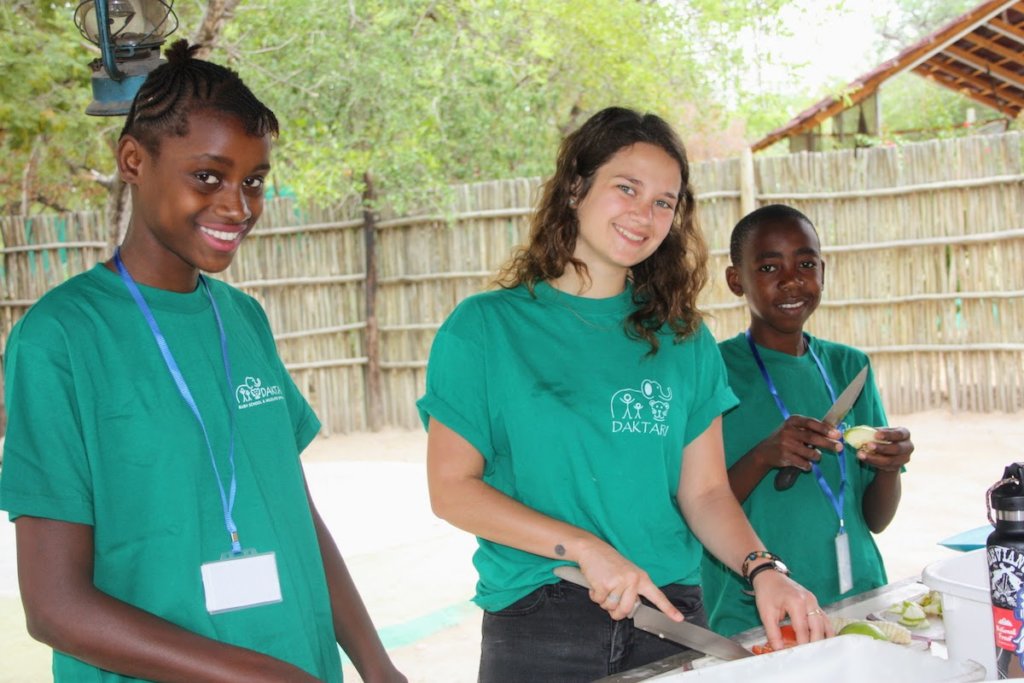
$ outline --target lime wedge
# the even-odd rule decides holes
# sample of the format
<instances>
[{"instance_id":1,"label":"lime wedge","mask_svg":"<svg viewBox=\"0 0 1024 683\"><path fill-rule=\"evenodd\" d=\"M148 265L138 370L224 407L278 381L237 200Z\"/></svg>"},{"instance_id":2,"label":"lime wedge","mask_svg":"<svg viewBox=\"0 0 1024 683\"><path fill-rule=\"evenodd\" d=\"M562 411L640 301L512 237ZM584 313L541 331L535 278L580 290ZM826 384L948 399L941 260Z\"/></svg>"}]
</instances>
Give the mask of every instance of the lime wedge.
<instances>
[{"instance_id":1,"label":"lime wedge","mask_svg":"<svg viewBox=\"0 0 1024 683\"><path fill-rule=\"evenodd\" d=\"M876 626L870 623L862 621L857 621L843 626L840 630L837 635L848 635L852 634L868 636L880 640L887 641L888 639L884 633Z\"/></svg>"}]
</instances>

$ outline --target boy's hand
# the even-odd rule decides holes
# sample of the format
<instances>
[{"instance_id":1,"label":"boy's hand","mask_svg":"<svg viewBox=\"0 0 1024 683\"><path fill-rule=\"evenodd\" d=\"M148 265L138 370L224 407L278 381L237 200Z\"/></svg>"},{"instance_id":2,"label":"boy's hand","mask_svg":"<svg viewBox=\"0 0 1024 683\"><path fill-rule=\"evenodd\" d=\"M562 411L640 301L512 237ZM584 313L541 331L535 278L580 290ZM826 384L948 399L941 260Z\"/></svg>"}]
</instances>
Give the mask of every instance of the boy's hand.
<instances>
[{"instance_id":1,"label":"boy's hand","mask_svg":"<svg viewBox=\"0 0 1024 683\"><path fill-rule=\"evenodd\" d=\"M858 459L875 468L882 471L897 472L908 462L914 449L909 430L903 427L888 427L876 429L875 438L863 446L857 453Z\"/></svg>"},{"instance_id":2,"label":"boy's hand","mask_svg":"<svg viewBox=\"0 0 1024 683\"><path fill-rule=\"evenodd\" d=\"M760 444L759 453L762 465L768 468L778 468L794 466L804 471L809 471L812 463L821 459L817 449L822 449L837 452L842 449L839 431L834 427L820 420L800 415L792 415Z\"/></svg>"}]
</instances>

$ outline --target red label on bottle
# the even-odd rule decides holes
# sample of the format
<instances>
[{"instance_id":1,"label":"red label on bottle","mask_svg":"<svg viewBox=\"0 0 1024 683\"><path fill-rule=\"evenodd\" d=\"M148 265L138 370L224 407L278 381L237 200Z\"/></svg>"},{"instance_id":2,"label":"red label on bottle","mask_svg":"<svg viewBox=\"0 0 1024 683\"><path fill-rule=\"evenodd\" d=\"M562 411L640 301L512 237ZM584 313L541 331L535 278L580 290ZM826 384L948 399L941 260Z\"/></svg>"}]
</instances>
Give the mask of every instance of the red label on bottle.
<instances>
[{"instance_id":1,"label":"red label on bottle","mask_svg":"<svg viewBox=\"0 0 1024 683\"><path fill-rule=\"evenodd\" d=\"M1021 630L1023 625L1021 621L1015 618L1013 610L999 607L993 606L993 613L995 644L999 648L1013 652L1016 652L1018 647L1017 642L1020 641Z\"/></svg>"}]
</instances>

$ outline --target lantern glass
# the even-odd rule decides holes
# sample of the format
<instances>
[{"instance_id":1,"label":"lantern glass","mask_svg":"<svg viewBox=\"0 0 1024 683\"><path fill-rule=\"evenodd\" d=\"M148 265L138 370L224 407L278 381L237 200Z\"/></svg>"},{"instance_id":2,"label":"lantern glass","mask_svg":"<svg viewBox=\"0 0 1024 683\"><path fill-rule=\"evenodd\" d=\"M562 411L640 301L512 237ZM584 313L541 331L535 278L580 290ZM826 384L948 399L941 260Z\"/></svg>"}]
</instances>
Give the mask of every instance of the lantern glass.
<instances>
[{"instance_id":1,"label":"lantern glass","mask_svg":"<svg viewBox=\"0 0 1024 683\"><path fill-rule=\"evenodd\" d=\"M177 28L177 18L172 10L173 0L85 0L78 5L75 14L75 23L84 37L91 42L103 48L101 36L97 20L97 2L106 2L111 47L118 56L134 54L138 50L145 50L157 47Z\"/></svg>"}]
</instances>

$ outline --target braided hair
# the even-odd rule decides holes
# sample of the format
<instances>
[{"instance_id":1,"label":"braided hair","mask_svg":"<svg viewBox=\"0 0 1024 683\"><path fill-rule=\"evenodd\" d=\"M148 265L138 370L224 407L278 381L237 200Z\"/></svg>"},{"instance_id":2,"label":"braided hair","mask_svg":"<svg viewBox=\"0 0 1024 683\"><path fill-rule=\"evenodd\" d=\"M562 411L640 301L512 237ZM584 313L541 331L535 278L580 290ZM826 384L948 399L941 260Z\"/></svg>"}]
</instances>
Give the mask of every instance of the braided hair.
<instances>
[{"instance_id":1,"label":"braided hair","mask_svg":"<svg viewBox=\"0 0 1024 683\"><path fill-rule=\"evenodd\" d=\"M250 136L261 137L269 134L276 137L279 131L278 120L271 110L255 97L235 71L220 65L198 59L193 56L201 45L190 45L183 39L175 42L164 52L167 62L154 69L147 77L133 101L120 137L132 135L152 154L157 155L161 138L168 136L185 137L188 133L188 122L191 114L204 110L223 113L237 118Z\"/></svg>"}]
</instances>

